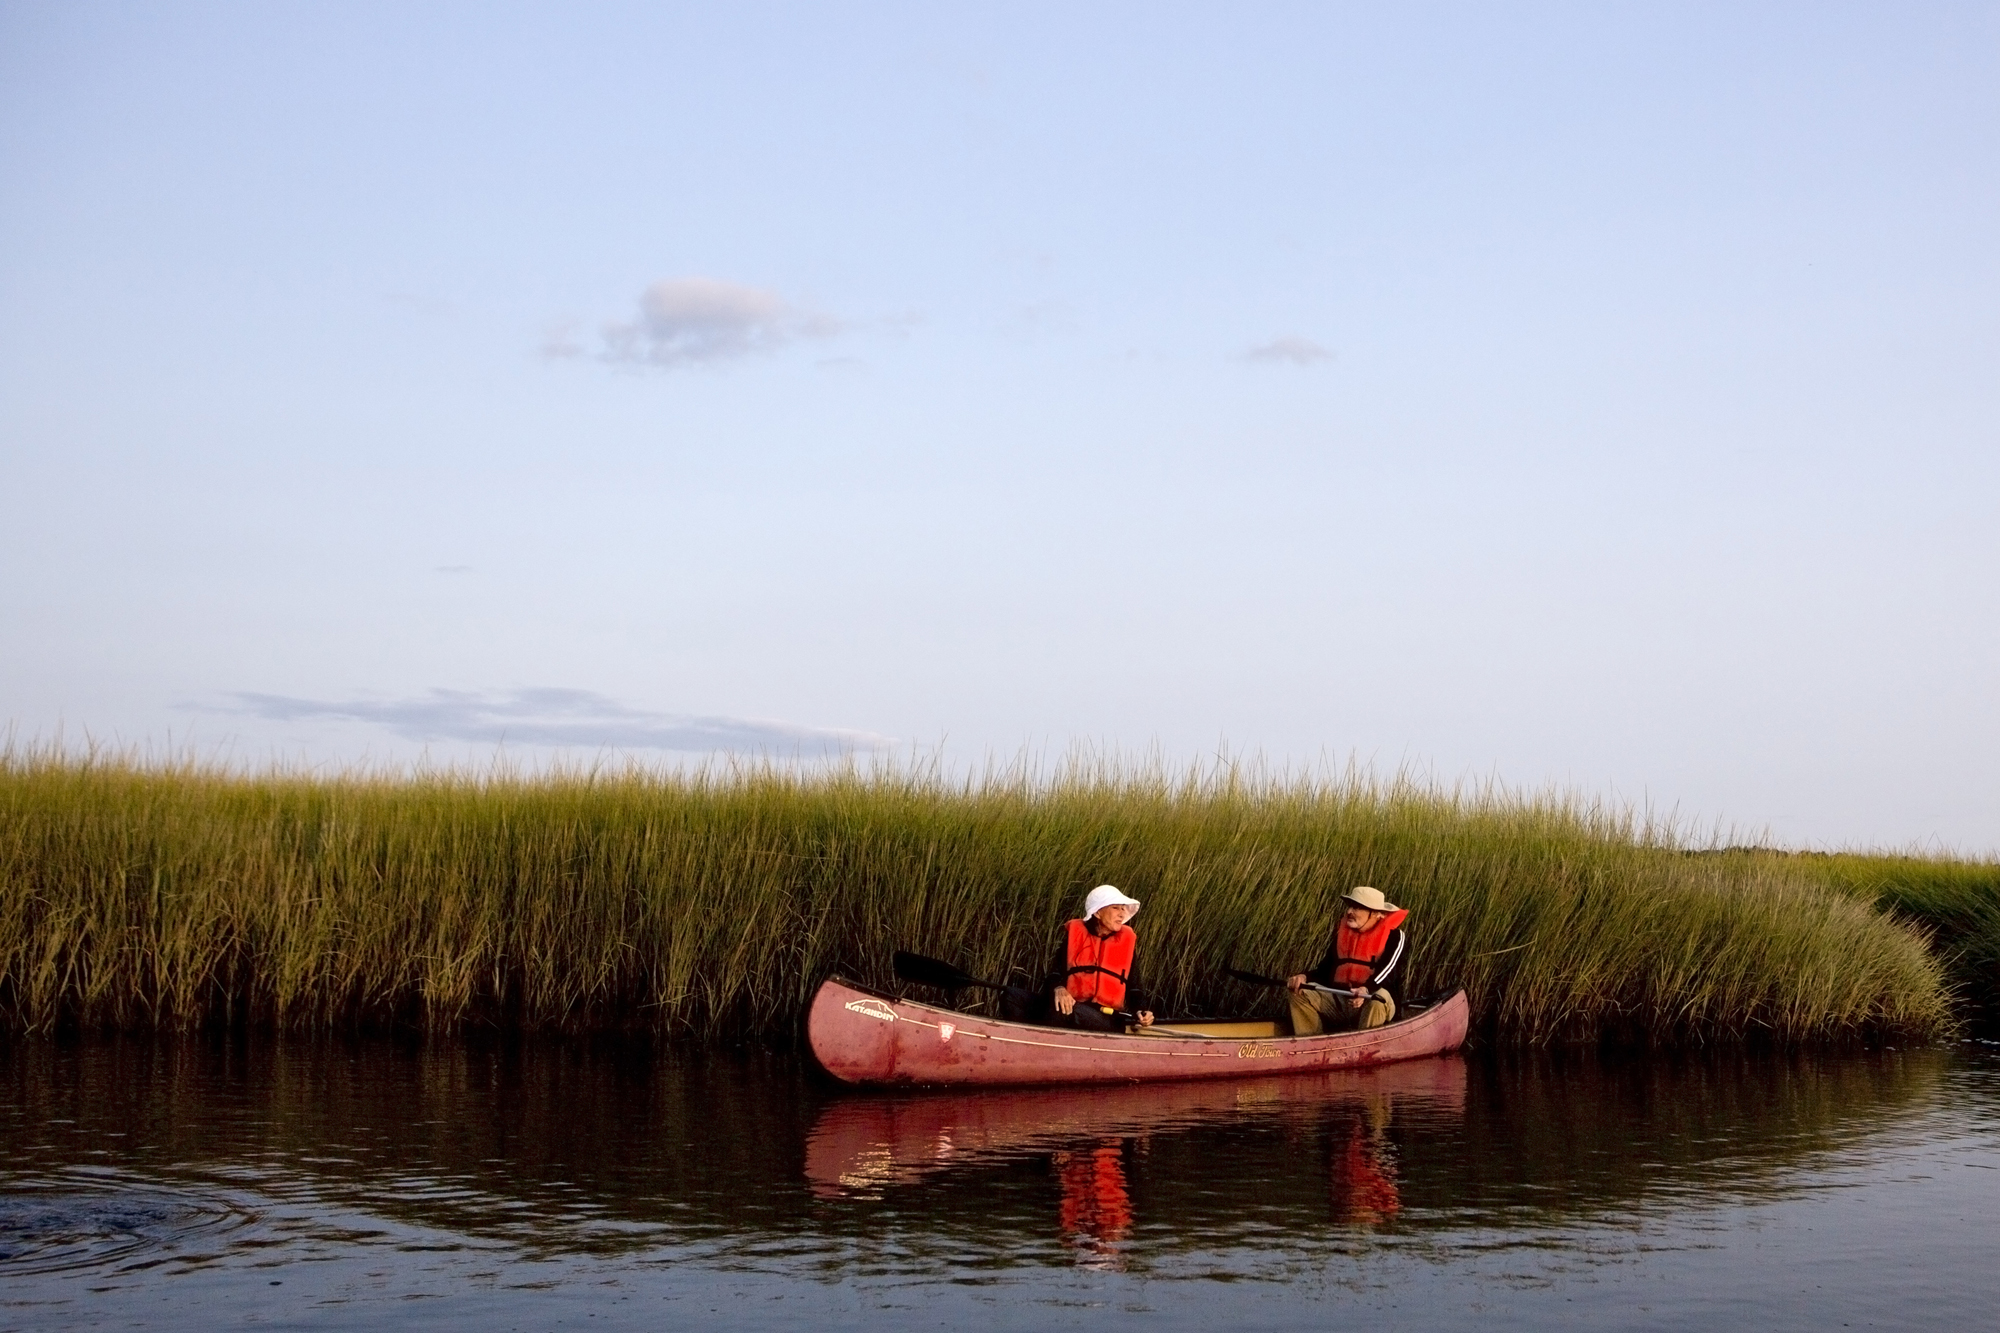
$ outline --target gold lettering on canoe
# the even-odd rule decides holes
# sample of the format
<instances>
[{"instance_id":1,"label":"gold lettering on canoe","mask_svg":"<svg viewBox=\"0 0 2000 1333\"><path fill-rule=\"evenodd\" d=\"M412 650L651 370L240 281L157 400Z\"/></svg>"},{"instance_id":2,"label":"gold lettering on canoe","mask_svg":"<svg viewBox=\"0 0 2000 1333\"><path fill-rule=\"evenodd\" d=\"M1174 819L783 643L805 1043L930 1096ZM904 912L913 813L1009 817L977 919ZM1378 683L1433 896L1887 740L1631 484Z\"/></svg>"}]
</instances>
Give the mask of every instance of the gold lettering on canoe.
<instances>
[{"instance_id":1,"label":"gold lettering on canoe","mask_svg":"<svg viewBox=\"0 0 2000 1333\"><path fill-rule=\"evenodd\" d=\"M1280 1049L1274 1045L1256 1041L1247 1041L1239 1046L1236 1053L1238 1058L1275 1058L1281 1054Z\"/></svg>"},{"instance_id":2,"label":"gold lettering on canoe","mask_svg":"<svg viewBox=\"0 0 2000 1333\"><path fill-rule=\"evenodd\" d=\"M885 1022L894 1022L897 1016L885 1002L871 998L864 998L847 1002L843 1007L848 1011Z\"/></svg>"}]
</instances>

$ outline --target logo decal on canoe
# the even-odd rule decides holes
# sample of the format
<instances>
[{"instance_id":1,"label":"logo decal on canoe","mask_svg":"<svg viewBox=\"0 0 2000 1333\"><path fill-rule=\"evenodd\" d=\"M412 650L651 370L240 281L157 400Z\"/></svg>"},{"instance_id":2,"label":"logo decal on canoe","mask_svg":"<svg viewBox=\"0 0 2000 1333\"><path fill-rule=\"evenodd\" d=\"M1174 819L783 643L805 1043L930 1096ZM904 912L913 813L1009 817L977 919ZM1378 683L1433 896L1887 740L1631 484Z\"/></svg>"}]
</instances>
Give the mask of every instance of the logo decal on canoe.
<instances>
[{"instance_id":1,"label":"logo decal on canoe","mask_svg":"<svg viewBox=\"0 0 2000 1333\"><path fill-rule=\"evenodd\" d=\"M950 1042L955 1032L955 1025L948 1022L938 1024L939 1039L944 1042Z\"/></svg>"},{"instance_id":2,"label":"logo decal on canoe","mask_svg":"<svg viewBox=\"0 0 2000 1333\"><path fill-rule=\"evenodd\" d=\"M847 1010L868 1017L887 1022L895 1022L896 1016L892 1009L884 1002L873 998L864 998L847 1002L843 1007Z\"/></svg>"},{"instance_id":3,"label":"logo decal on canoe","mask_svg":"<svg viewBox=\"0 0 2000 1333\"><path fill-rule=\"evenodd\" d=\"M1238 1058L1274 1058L1280 1056L1280 1049L1273 1045L1255 1041L1248 1041L1239 1046L1236 1052Z\"/></svg>"}]
</instances>

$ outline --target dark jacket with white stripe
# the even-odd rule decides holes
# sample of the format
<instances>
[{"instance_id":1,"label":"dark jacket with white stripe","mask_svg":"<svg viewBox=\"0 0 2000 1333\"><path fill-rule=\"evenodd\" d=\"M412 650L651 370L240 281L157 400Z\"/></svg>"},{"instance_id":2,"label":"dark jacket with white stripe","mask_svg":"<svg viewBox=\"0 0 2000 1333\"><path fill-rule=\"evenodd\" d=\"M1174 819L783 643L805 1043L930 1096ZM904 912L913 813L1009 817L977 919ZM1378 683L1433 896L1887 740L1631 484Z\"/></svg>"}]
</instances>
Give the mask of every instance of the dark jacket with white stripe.
<instances>
[{"instance_id":1,"label":"dark jacket with white stripe","mask_svg":"<svg viewBox=\"0 0 2000 1333\"><path fill-rule=\"evenodd\" d=\"M1400 1013L1403 1006L1403 978L1406 973L1408 944L1406 931L1399 927L1389 932L1381 952L1375 959L1342 958L1338 952L1338 930L1323 959L1306 973L1309 980L1322 985L1333 986L1335 968L1342 963L1356 963L1371 967L1369 989L1381 988L1389 991Z\"/></svg>"}]
</instances>

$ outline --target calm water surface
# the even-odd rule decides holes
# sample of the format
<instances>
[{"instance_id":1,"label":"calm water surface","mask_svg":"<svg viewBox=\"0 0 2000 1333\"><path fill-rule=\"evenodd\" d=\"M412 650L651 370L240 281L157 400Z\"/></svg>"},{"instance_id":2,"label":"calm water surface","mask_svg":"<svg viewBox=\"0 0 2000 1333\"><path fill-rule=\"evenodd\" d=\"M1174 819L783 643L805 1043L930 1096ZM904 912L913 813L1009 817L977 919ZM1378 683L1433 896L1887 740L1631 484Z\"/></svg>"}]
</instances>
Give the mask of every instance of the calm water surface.
<instances>
[{"instance_id":1,"label":"calm water surface","mask_svg":"<svg viewBox=\"0 0 2000 1333\"><path fill-rule=\"evenodd\" d=\"M781 1056L682 1056L630 1045L19 1043L0 1051L0 1327L577 1328L1037 1328L1139 1324L1158 1329L1271 1328L1333 1318L1382 1329L1975 1327L2000 1310L2000 1059L1982 1046L1838 1056L1739 1055L1673 1060L1449 1058L1354 1075L1116 1089L891 1097L838 1093Z\"/></svg>"}]
</instances>

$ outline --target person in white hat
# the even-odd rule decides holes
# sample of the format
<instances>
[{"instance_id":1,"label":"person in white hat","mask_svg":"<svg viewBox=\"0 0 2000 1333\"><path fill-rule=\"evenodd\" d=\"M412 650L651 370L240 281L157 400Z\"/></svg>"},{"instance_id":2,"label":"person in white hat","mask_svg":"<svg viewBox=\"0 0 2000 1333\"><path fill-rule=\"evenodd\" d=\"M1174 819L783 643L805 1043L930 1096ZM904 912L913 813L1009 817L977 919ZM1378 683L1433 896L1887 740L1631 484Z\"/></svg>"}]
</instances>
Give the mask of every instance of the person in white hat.
<instances>
[{"instance_id":1,"label":"person in white hat","mask_svg":"<svg viewBox=\"0 0 2000 1333\"><path fill-rule=\"evenodd\" d=\"M1345 908L1325 956L1311 970L1287 978L1289 1010L1294 1035L1302 1036L1343 1029L1373 1029L1392 1021L1401 1006L1408 942L1403 926L1409 911L1392 903L1375 887L1358 886L1343 897ZM1307 989L1307 982L1329 989Z\"/></svg>"},{"instance_id":2,"label":"person in white hat","mask_svg":"<svg viewBox=\"0 0 2000 1333\"><path fill-rule=\"evenodd\" d=\"M1051 994L1049 1022L1097 1031L1118 1031L1128 1019L1122 1016L1135 992L1131 979L1138 938L1129 923L1139 910L1141 902L1109 884L1096 886L1086 897L1083 916L1065 924L1059 979ZM1151 1010L1140 1010L1133 1016L1142 1027L1153 1022Z\"/></svg>"}]
</instances>

